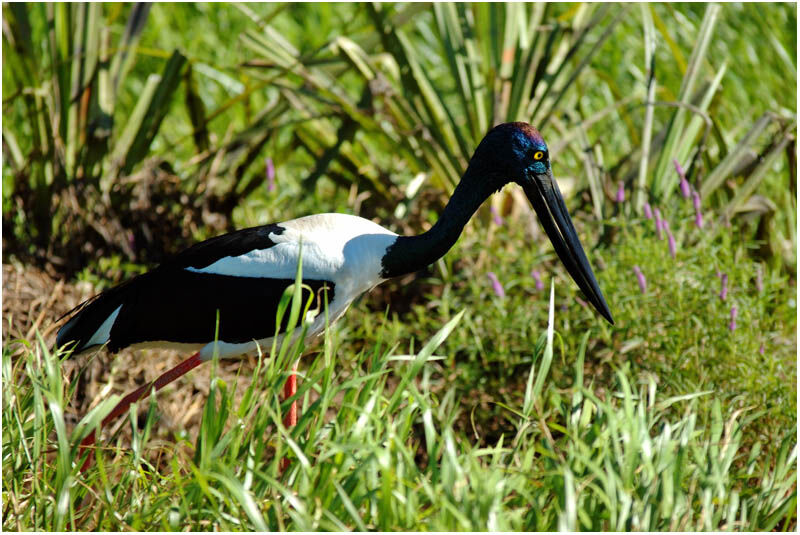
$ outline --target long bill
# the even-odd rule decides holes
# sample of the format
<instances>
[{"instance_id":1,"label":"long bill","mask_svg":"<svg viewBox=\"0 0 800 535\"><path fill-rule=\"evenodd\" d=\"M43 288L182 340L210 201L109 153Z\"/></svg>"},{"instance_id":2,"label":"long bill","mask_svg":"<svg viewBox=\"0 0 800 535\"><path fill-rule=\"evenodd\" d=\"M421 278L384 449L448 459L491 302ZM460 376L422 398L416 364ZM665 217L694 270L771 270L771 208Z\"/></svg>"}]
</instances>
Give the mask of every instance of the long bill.
<instances>
[{"instance_id":1,"label":"long bill","mask_svg":"<svg viewBox=\"0 0 800 535\"><path fill-rule=\"evenodd\" d=\"M537 213L539 219L553 245L556 252L573 279L600 315L613 325L614 323L610 310L603 296L568 213L561 193L551 171L534 174L522 184L523 190Z\"/></svg>"}]
</instances>

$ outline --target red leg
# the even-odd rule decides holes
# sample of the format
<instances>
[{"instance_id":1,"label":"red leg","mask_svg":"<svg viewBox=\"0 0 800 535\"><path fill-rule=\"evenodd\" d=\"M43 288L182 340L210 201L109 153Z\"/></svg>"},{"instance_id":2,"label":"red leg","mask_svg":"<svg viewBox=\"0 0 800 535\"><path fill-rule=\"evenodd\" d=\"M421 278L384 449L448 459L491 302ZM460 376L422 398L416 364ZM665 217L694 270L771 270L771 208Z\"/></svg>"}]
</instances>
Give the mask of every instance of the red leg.
<instances>
[{"instance_id":1,"label":"red leg","mask_svg":"<svg viewBox=\"0 0 800 535\"><path fill-rule=\"evenodd\" d=\"M199 352L163 374L153 382L145 385L126 395L102 422L101 427L106 425L128 410L130 405L150 393L153 388L157 391L163 387L194 368L203 362ZM80 444L79 458L86 448L94 444L96 440L94 429ZM92 456L90 455L81 468L81 472L85 471L91 464Z\"/></svg>"},{"instance_id":2,"label":"red leg","mask_svg":"<svg viewBox=\"0 0 800 535\"><path fill-rule=\"evenodd\" d=\"M296 361L293 366L292 371L284 386L283 399L285 400L290 398L296 394L297 390L297 378L296 373L298 366L298 362ZM295 399L291 404L289 409L284 418L283 422L286 427L294 427L297 423L297 402ZM285 458L281 460L281 469L284 470L288 468L290 464L289 459Z\"/></svg>"},{"instance_id":3,"label":"red leg","mask_svg":"<svg viewBox=\"0 0 800 535\"><path fill-rule=\"evenodd\" d=\"M298 366L297 361L293 366L291 375L288 378L284 386L284 391L283 396L284 400L288 399L295 395L297 391L297 380L296 373ZM295 399L291 405L288 412L285 416L283 422L286 427L292 427L296 425L297 421L297 405Z\"/></svg>"}]
</instances>

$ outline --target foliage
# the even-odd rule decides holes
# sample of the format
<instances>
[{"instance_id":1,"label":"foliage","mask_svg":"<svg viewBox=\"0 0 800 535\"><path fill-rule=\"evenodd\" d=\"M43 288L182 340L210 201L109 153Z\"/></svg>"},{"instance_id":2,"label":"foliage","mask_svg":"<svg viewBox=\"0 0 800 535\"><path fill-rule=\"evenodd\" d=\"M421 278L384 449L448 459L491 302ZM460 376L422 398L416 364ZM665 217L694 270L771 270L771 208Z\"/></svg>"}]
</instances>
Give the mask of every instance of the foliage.
<instances>
[{"instance_id":1,"label":"foliage","mask_svg":"<svg viewBox=\"0 0 800 535\"><path fill-rule=\"evenodd\" d=\"M7 59L4 63L4 218L8 251L39 258L71 273L97 256L123 255L127 262L154 262L193 239L231 227L235 207L242 207L237 225L268 222L316 209L316 199L326 199L326 209L352 208L351 198L364 199L364 215L394 220L401 230L417 230L405 216L439 206L465 166L473 148L489 126L503 120L530 120L544 131L556 162L556 172L568 197L589 198L592 212L600 221L607 217L618 181L634 192L639 212L648 192L652 201L662 200L677 186L670 169L675 158L684 166L706 209L741 226L748 235L767 242L768 252L793 270L796 245L794 184L796 66L795 33L796 7L788 5L624 6L586 4L361 5L335 6L154 6L148 15L117 6L5 6ZM276 165L283 186L275 191L263 172L268 160ZM150 111L144 114L155 83L152 72L164 73ZM105 79L119 71L117 84L100 83ZM75 54L82 46L97 54ZM79 89L86 98L67 98ZM748 23L767 17L772 24ZM111 64L96 60L107 53Z\"/></svg>"},{"instance_id":2,"label":"foliage","mask_svg":"<svg viewBox=\"0 0 800 535\"><path fill-rule=\"evenodd\" d=\"M597 278L610 302L616 325L607 326L584 301L550 246L536 246L537 222L510 214L499 221L479 220L472 223L472 232L462 238L451 252L413 282L387 290L393 332L409 353L455 311L466 310L462 325L445 343L451 356L447 363L449 381L458 384L460 393L470 406L470 418L460 423L466 433L477 421L481 432L475 437L485 444L493 443L512 426L494 400L510 405L521 402L526 369L531 363L530 345L545 320L544 292L537 288L533 272L545 283L556 279L557 302L562 307L559 328L571 333L589 333L586 373L603 385L614 381L614 370L628 363L634 372L657 377L659 387L669 395L713 389L728 407L758 407L763 411L757 424L745 426L745 442L769 441L770 430L796 428L797 403L793 386L796 373L796 287L780 266L753 260L752 245L740 240L736 230L708 219L698 229L692 201L675 194L657 209L670 228L657 233L654 220L636 216L632 199L618 204L609 224L614 231L595 247L587 246L592 264L601 267ZM351 311L343 328L368 322L388 306L373 298L367 307ZM563 339L566 365L579 348L579 338L573 334ZM551 378L563 387L569 384L569 373L556 366ZM487 272L494 272L504 288L504 298L494 294ZM646 286L642 292L634 269L640 269ZM730 330L731 312L736 308L736 329ZM425 298L416 304L410 295L423 292ZM726 278L726 296L721 299L722 275ZM670 252L668 232L675 243L675 257ZM359 331L347 335L357 341Z\"/></svg>"},{"instance_id":3,"label":"foliage","mask_svg":"<svg viewBox=\"0 0 800 535\"><path fill-rule=\"evenodd\" d=\"M331 329L322 352L310 363L298 393L303 412L296 428L287 430L280 424L278 395L288 364L302 354L302 344L273 345L270 361L264 361L237 408L232 401L235 387L214 378L196 444L178 441L175 456L165 465L154 464L148 437L157 412L152 398L143 429L132 411L133 441L129 450L97 448L96 463L80 474L77 443L110 411L117 398L100 404L68 434L63 409L74 390L63 383L58 358L38 343L14 364L3 349L3 494L14 514L4 516L4 529L127 529L416 530L553 530L557 529L738 530L785 529L796 523L796 450L791 433L782 441L776 456L761 464L756 447L748 453L741 451L741 422L758 414L740 410L724 413L717 399L708 413L697 402L711 392L664 397L652 378L635 388L628 368L617 370L614 383L602 393L585 386L583 366L588 335L576 355L571 388L564 389L547 380L554 353L554 300L551 292L549 329L538 338L522 404L505 407L516 428L488 447L476 447L453 428L460 406L452 386L440 386L444 378L436 370L434 352L458 325L465 312L458 313L414 355L397 356L380 329L374 346L337 362L342 350ZM281 474L278 464L283 455L293 460L289 469ZM301 314L295 298L291 313L295 321ZM400 381L392 386L388 379L392 374Z\"/></svg>"},{"instance_id":4,"label":"foliage","mask_svg":"<svg viewBox=\"0 0 800 535\"><path fill-rule=\"evenodd\" d=\"M704 205L716 209L728 220L743 212L771 217L777 210L775 203L752 195L782 157L790 157L778 182L790 178L797 123L793 113L768 111L738 136L742 124L726 123L711 111L728 69L728 59L715 66L708 52L723 7L709 4L701 23L695 28L696 42L676 95L658 101L655 96L677 88L658 89L662 78L674 83L655 60L656 27L666 33L657 6L642 6L638 13L630 6L579 4L572 8L551 4L435 4L431 11L412 18L418 7L365 6L382 46L375 51L375 33L336 37L309 58L269 26L247 32L243 43L263 60L257 67L276 73L287 72L286 80L296 88L292 105L309 117L321 115L299 131L318 136L312 151L323 163L303 184L308 188L328 165L382 200L386 197L384 176L392 176L407 198L395 198L397 216L404 215L422 180L449 191L457 183L477 143L494 123L523 119L546 131L556 131L550 149L560 169L566 164L570 175L586 174L571 187L572 193L589 192L594 215L601 221L608 213L618 181L635 190L639 213L648 195L652 202L661 202L678 186L672 171L674 160L685 166L690 180L699 188ZM609 63L598 54L620 30L620 22L639 14L646 33L643 63L624 62L639 75L631 82L607 72ZM717 190L732 177L742 182L731 191L717 194ZM794 265L792 256L770 243L771 253ZM615 96L611 99L595 97L598 87ZM782 44L774 39L769 44L787 56ZM654 113L655 107L669 108L667 115ZM585 167L585 174L573 169L575 163ZM781 221L789 229L794 217ZM684 61L676 45L676 60Z\"/></svg>"},{"instance_id":5,"label":"foliage","mask_svg":"<svg viewBox=\"0 0 800 535\"><path fill-rule=\"evenodd\" d=\"M4 115L13 110L20 120L4 123L3 136L7 157L4 167L3 211L7 242L15 252L37 255L42 251L57 256L65 243L75 238L70 232L76 224L75 219L86 221L102 235L113 229L103 228L105 211L118 211L127 199L119 182L144 160L169 108L187 58L175 50L160 73L148 76L134 108L124 120L115 116L117 96L125 84L149 7L143 4L131 8L123 36L112 45L110 26L104 22L101 4L71 5L42 4L29 6L14 4L2 7L9 31L4 31L4 46L10 50L4 63ZM95 215L95 205L104 198L107 207Z\"/></svg>"},{"instance_id":6,"label":"foliage","mask_svg":"<svg viewBox=\"0 0 800 535\"><path fill-rule=\"evenodd\" d=\"M5 251L71 273L87 264L92 257L122 254L128 262L152 262L162 259L172 246L189 243L192 232L203 222L219 229L226 228L237 197L233 187L213 187L219 174L244 175L272 132L271 121L283 111L277 102L265 108L245 130L212 142L206 124L210 119L197 92L194 69L201 68L180 51L143 49L140 42L150 12L149 4L137 4L128 9L124 29L120 32L121 7L98 4L11 4L4 6L4 58L4 127L3 206ZM170 142L159 137L168 116L173 115L183 90L183 103L189 115L193 181L177 175L174 166L180 162L170 157ZM150 53L161 60L146 73L137 68L137 61ZM231 105L230 99L213 112L218 116Z\"/></svg>"},{"instance_id":7,"label":"foliage","mask_svg":"<svg viewBox=\"0 0 800 535\"><path fill-rule=\"evenodd\" d=\"M543 241L535 219L511 188L492 200L500 225L482 211L453 250L428 271L376 289L327 335L318 356L306 361L299 392L302 418L294 430L281 426L279 393L289 363L304 351L300 345L270 348L247 387L214 379L196 440L153 441L158 411L153 399L126 421L135 439L97 449L97 462L80 475L77 444L117 401L103 401L73 426L66 409L81 383L64 381L60 359L37 340L3 341L3 492L5 529L455 529L796 530L796 5L533 4L153 5L141 27L142 6L4 5L3 186L4 254L114 279L223 228L271 222L319 211L349 211L380 220L398 231L416 232L432 221L486 128L500 120L533 120L549 141L556 173L618 324L613 329L597 321ZM704 226L698 228L692 201L681 196L673 158L686 170L690 192L699 193ZM531 274L557 279L555 321ZM643 212L646 201L670 223L660 237ZM494 296L486 272L494 272L507 297ZM286 474L277 466L284 455L293 460ZM267 177L270 163L277 169L274 188ZM728 294L721 298L721 275L727 275ZM643 291L632 266L647 280Z\"/></svg>"}]
</instances>

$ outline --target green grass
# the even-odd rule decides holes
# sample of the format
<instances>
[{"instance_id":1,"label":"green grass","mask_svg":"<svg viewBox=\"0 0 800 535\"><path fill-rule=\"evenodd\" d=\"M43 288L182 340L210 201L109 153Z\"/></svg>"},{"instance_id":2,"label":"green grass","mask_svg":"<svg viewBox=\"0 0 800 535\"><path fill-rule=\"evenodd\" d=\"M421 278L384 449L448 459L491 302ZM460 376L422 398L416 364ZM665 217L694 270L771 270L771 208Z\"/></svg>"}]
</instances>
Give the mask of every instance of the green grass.
<instances>
[{"instance_id":1,"label":"green grass","mask_svg":"<svg viewBox=\"0 0 800 535\"><path fill-rule=\"evenodd\" d=\"M446 344L451 375L477 409L499 418L503 411L486 403L486 392L510 405L521 402L525 372L531 361L531 342L543 328L546 312L544 291L536 290L530 271L539 269L543 280L557 279L557 303L563 307L557 327L564 332L562 362L568 371L580 344L579 333L590 332L586 372L601 385L613 380L614 370L628 363L637 376L656 376L660 386L672 395L712 389L728 406L751 407L765 411L761 424L748 427L748 440L769 443L773 429L795 429L797 408L793 385L796 377L796 292L793 281L781 270L751 259L747 244L736 240L736 232L707 217L703 230L695 227L691 202L677 196L661 208L677 241L676 259L671 258L666 237L656 238L653 221L628 214L633 206L625 202L620 214L608 221L612 231L593 248L590 235L583 238L593 265L601 267L597 275L617 323L609 327L588 307L577 302L578 291L550 248L532 240L525 218L510 218L499 228L488 218L475 220L455 248L415 284L397 285L387 292L394 308L422 290L425 298L392 316L397 336L412 352L414 340L424 340L456 311L466 310L462 328L452 333ZM379 303L364 313L361 308L352 311L343 329L368 321L386 305ZM494 297L486 272L494 271L505 287L506 299ZM632 266L639 266L647 280L647 291L641 294ZM488 435L494 440L511 425L500 418ZM725 302L719 298L721 283L717 272L728 275L728 291ZM569 372L564 375L557 366L552 378L562 385L570 385ZM728 329L732 306L738 311L736 330ZM763 273L764 288L759 292L756 282L758 270Z\"/></svg>"},{"instance_id":2,"label":"green grass","mask_svg":"<svg viewBox=\"0 0 800 535\"><path fill-rule=\"evenodd\" d=\"M612 380L601 388L584 371L590 331L560 374L572 383L562 386L551 377L556 359L553 324L560 319L551 300L549 329L533 333L522 400L501 405L511 426L499 439L483 445L456 427L466 405L434 353L450 354L441 343L464 329L467 310L457 313L415 353L401 357L389 329L379 327L363 351L349 351L336 328L330 330L319 353L305 362L298 395L302 412L297 427L288 430L280 423L278 395L289 363L303 352L300 344L272 349L272 359L262 361L238 406L232 400L237 385L213 379L197 440L157 445L149 441L151 427L158 424L154 399L142 428L132 416L133 438L129 448L109 442L97 450L96 462L81 475L77 444L111 408L116 399L101 404L70 431L64 420L64 408L75 387L64 385L57 356L38 343L14 362L3 353L3 453L4 529L35 530L187 530L544 530L567 529L612 530L738 530L785 529L795 525L797 452L792 429L766 448L744 448L742 429L761 415L756 410L735 410L710 391L671 395L650 376L640 379L628 363L615 368ZM292 466L281 474L279 458L289 456Z\"/></svg>"},{"instance_id":3,"label":"green grass","mask_svg":"<svg viewBox=\"0 0 800 535\"><path fill-rule=\"evenodd\" d=\"M54 9L61 65L38 80L28 80L19 65L50 65L45 5L30 7L31 33L17 23L24 7L3 6L12 33L4 32L4 232L32 252L31 219L54 236L61 255L84 270L77 275L101 288L143 270L144 257L172 252L143 238L152 235L173 247L220 232L221 225L244 227L325 211L359 213L401 232L416 232L435 219L448 187L483 131L475 125L502 119L504 106L536 109L507 118L546 121L545 135L557 154L553 166L617 324L610 328L584 305L529 212L504 193L493 201L506 223L494 226L487 207L481 210L453 250L424 273L387 283L356 303L301 364L301 420L294 430L281 426L279 392L299 347L269 348L250 382L213 380L198 433L155 439L160 410L153 399L123 422L133 433L104 439L94 466L80 474L77 444L114 405L110 398L75 423L67 410L81 382L64 380L62 360L37 340L3 340L3 529L280 530L553 530L557 529L740 530L796 529L796 177L796 4L632 5L621 19L619 6L580 4L514 6L336 5L153 5L112 110L116 128L103 155L85 152L68 113L53 114L49 77L66 87L82 57L71 53L68 7ZM137 173L157 170L153 184L177 186L152 192L152 207L141 209L135 181L99 180L115 205L68 211L73 160L114 166L112 154L153 73L162 73L174 49L187 59L179 83L160 99L161 128L148 130L149 152L136 151ZM677 242L675 259L636 206L657 180L663 198L658 203ZM89 22L106 28L112 48L122 40L131 7L106 5L89 10ZM692 204L678 195L672 157L690 169L692 186L703 191L704 229L694 227ZM91 229L108 215L128 230L144 229L131 256L124 232L114 232L110 241ZM548 293L535 287L532 268L555 287L554 320L548 343ZM368 75L365 64L383 76L369 105L360 102ZM538 96L519 90L545 57ZM713 123L698 122L674 103L689 98ZM277 164L277 190L264 188L264 162L269 157ZM535 42L513 23L523 11L542 38ZM496 297L486 276L492 270L504 286L506 298ZM33 48L14 51L6 39L27 35ZM383 40L376 32L376 19L397 22ZM611 203L619 180L625 182L627 203ZM288 61L281 48L264 44L294 45L299 62ZM727 275L729 291L723 302L717 273ZM648 286L641 292L632 266L640 267ZM656 69L651 95L647 69L651 55ZM293 460L286 474L277 467L283 455ZM513 67L502 59L507 48L517 53ZM652 141L643 166L638 160L646 140ZM736 330L728 328L733 305L738 313ZM415 195L406 186L420 178L424 183ZM696 47L702 35L712 36L707 48ZM695 93L681 96L681 87L692 82ZM654 46L648 52L642 37L650 32ZM43 125L59 122L51 139ZM730 210L734 216L729 227L720 217ZM753 131L753 143L737 145Z\"/></svg>"},{"instance_id":4,"label":"green grass","mask_svg":"<svg viewBox=\"0 0 800 535\"><path fill-rule=\"evenodd\" d=\"M768 239L769 252L794 272L796 201L791 193L796 113L796 6L791 4L612 6L577 4L469 6L385 5L376 11L365 5L154 5L128 59L130 70L113 92L103 83L104 69L92 78L88 112L74 98L60 114L50 84L68 87L84 64L75 28L83 9L5 6L7 59L4 63L3 199L9 246L19 256L40 262L59 257L59 269L71 276L100 256L122 256L121 264L158 262L171 243L176 249L234 226L272 222L317 211L352 210L351 186L370 197L364 212L397 226L421 210L407 186L419 178L441 198L457 179L486 126L505 120L528 120L540 126L554 151L567 196L590 194L593 211L602 219L609 193L620 179L662 196L673 187L671 161L678 156L698 190L729 153L732 165L716 176L721 181L703 196L704 206L720 210L736 203L735 220L751 238ZM85 23L109 37L111 59L118 57L132 7L105 5L89 10ZM146 104L148 76L163 72L163 87L148 113L164 121L138 122L135 106ZM113 129L95 133L99 109L93 99L99 94L112 101ZM263 167L268 157L278 166L278 190L266 191ZM765 112L774 119L746 146L736 146ZM127 174L177 185L141 192ZM153 196L163 211L155 222L142 197ZM129 172L117 173L116 152L127 152ZM119 231L103 234L97 221L118 220ZM775 157L756 169L747 163L774 150ZM137 141L130 147L123 130L129 123ZM168 70L168 58L177 50L183 57ZM80 183L86 202L71 202ZM653 46L648 55L642 36L650 32ZM390 28L385 39L377 32L382 20ZM711 37L707 48L695 46L703 35ZM645 163L640 166L640 149L648 147ZM118 278L120 270L108 269L106 278ZM91 136L107 135L102 148ZM649 58L656 69L650 86ZM59 124L53 133L40 125ZM122 230L134 233L134 246Z\"/></svg>"},{"instance_id":5,"label":"green grass","mask_svg":"<svg viewBox=\"0 0 800 535\"><path fill-rule=\"evenodd\" d=\"M81 475L77 444L117 401L107 399L72 428L63 415L78 383L64 384L59 359L39 342L10 342L3 352L3 480L5 529L380 530L782 530L796 527L796 367L792 291L781 272L762 265L764 290L754 288L755 264L731 242L730 230L696 229L682 198L663 210L680 245L674 261L650 221L627 216L627 204L611 222L616 231L609 244L590 253L618 324L612 329L576 300L574 285L511 217L502 228L476 219L463 239L438 265L446 280L423 276L414 285L435 291L403 317L374 310L375 300L365 299L327 333L321 346L302 361L299 394L301 416L297 428L287 430L281 423L279 394L290 363L305 351L300 345L269 348L247 387L213 378L200 429L194 441L179 433L167 442L149 439L159 411L153 398L143 419L130 412L131 441L105 438L94 465ZM534 265L557 290L549 308L546 290L537 290L528 272ZM495 297L485 274L491 268L505 286L506 298ZM729 276L729 293L722 302L716 268ZM647 278L647 291L641 292L630 266L638 265ZM728 327L731 304L740 310L735 331ZM30 347L20 358L10 359L17 343ZM279 458L290 457L291 469L281 474ZM495 251L481 263L479 245Z\"/></svg>"}]
</instances>

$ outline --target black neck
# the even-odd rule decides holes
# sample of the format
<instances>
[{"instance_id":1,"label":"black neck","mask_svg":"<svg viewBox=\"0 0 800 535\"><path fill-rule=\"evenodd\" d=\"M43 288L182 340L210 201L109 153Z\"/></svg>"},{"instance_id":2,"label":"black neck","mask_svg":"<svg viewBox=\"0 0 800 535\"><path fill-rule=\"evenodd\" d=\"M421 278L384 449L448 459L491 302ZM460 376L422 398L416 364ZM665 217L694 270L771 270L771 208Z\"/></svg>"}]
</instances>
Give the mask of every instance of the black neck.
<instances>
[{"instance_id":1,"label":"black neck","mask_svg":"<svg viewBox=\"0 0 800 535\"><path fill-rule=\"evenodd\" d=\"M476 165L470 165L437 222L429 231L417 236L400 236L393 245L388 248L382 262L382 277L389 278L421 270L438 260L454 245L466 224L481 204L493 193L494 187L488 177L478 176L484 174L476 170Z\"/></svg>"}]
</instances>

